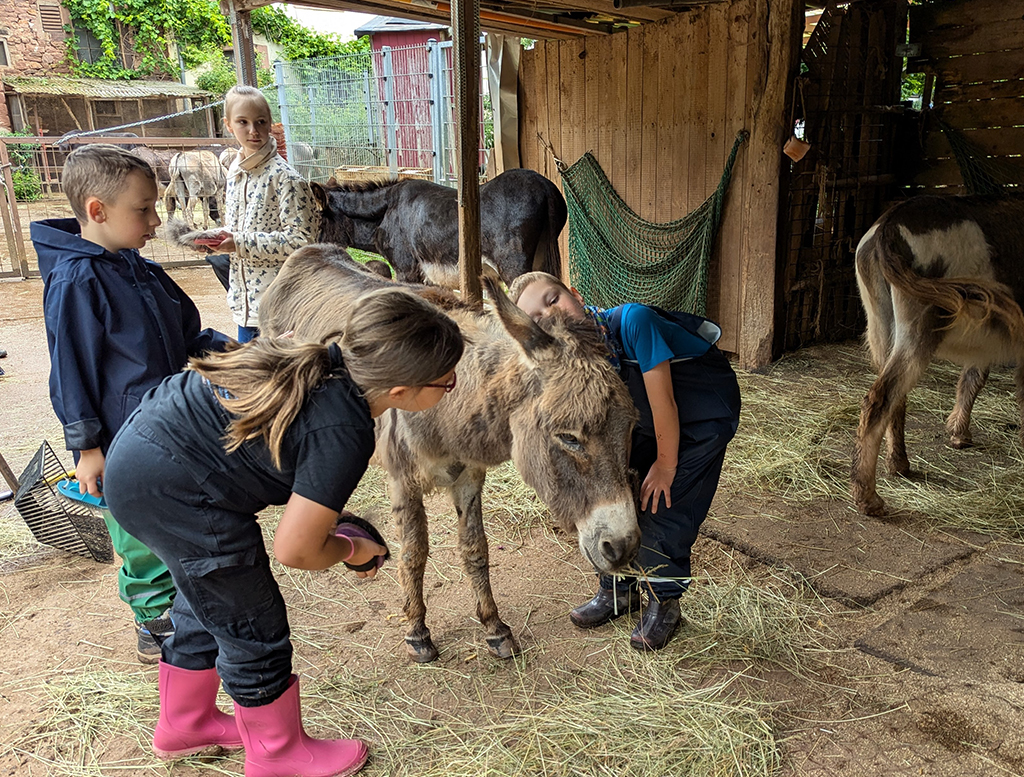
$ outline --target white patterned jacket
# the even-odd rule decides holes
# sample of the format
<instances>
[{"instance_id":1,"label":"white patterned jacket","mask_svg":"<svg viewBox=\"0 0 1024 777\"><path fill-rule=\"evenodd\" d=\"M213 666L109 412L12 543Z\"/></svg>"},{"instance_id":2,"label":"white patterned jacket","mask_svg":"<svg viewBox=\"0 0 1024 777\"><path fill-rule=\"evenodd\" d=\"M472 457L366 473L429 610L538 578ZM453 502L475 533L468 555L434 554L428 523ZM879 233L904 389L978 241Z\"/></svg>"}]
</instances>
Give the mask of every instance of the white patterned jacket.
<instances>
[{"instance_id":1,"label":"white patterned jacket","mask_svg":"<svg viewBox=\"0 0 1024 777\"><path fill-rule=\"evenodd\" d=\"M224 228L234 234L236 252L231 255L227 301L237 325L250 327L259 327L258 311L260 295L274 279L286 258L294 251L316 240L320 230L321 214L307 182L277 154L277 141L272 136L260 150L243 159L240 154L232 162L228 173Z\"/></svg>"}]
</instances>

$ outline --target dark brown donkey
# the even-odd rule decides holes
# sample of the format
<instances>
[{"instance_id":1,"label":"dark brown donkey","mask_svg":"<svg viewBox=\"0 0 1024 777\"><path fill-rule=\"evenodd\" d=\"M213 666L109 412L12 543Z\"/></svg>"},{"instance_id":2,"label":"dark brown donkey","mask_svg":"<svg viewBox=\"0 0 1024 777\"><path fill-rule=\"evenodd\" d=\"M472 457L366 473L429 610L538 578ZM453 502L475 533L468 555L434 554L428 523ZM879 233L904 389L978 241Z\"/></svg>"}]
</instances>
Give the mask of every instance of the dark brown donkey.
<instances>
[{"instance_id":1,"label":"dark brown donkey","mask_svg":"<svg viewBox=\"0 0 1024 777\"><path fill-rule=\"evenodd\" d=\"M1024 198L979 196L928 196L914 198L891 208L870 229L857 247L856 268L861 299L867 314L867 338L873 364L879 375L863 401L852 472L852 493L859 511L869 515L882 515L885 505L876 492L876 465L884 429L888 440L887 463L891 474L907 475L910 470L904 436L906 398L934 357L944 358L965 366L958 383L956 407L946 423L955 448L970 443L969 423L972 406L993 364L1016 362L1017 399L1024 411L1024 317L1020 305L1024 300Z\"/></svg>"},{"instance_id":2,"label":"dark brown donkey","mask_svg":"<svg viewBox=\"0 0 1024 777\"><path fill-rule=\"evenodd\" d=\"M432 661L438 654L426 625L423 580L428 553L427 517L423 503L424 493L437 488L448 489L459 518L459 549L477 599L477 616L484 627L490 652L504 659L519 650L510 628L500 619L490 586L487 542L483 527L481 495L487 469L512 458L526 483L532 487L564 527L577 530L581 553L601 572L619 571L633 560L640 541L634 497L628 477L628 449L636 412L624 385L607 360L604 346L591 325L578 328L564 321L546 322L544 330L513 305L489 278L484 280L495 302L496 313L470 308L444 288L402 285L445 309L458 323L466 339L466 351L457 368L458 386L433 409L413 414L391 409L377 420L377 458L388 472L393 516L400 537L399 572L405 595L404 612L408 619L407 650L415 662ZM271 335L293 330L297 339L318 340L337 330L349 305L363 292L391 283L359 267L340 247L315 244L292 254L260 302L261 331Z\"/></svg>"}]
</instances>

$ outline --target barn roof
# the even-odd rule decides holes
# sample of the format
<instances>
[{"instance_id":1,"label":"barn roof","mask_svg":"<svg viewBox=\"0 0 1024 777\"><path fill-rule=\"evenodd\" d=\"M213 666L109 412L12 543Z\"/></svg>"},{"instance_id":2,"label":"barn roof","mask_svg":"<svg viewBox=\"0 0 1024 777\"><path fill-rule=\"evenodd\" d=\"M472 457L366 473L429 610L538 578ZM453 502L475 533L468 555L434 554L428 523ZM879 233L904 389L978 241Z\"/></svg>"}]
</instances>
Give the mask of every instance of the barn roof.
<instances>
[{"instance_id":1,"label":"barn roof","mask_svg":"<svg viewBox=\"0 0 1024 777\"><path fill-rule=\"evenodd\" d=\"M480 23L482 30L534 38L575 38L587 35L609 33L635 25L669 18L690 7L702 6L722 0L671 0L671 7L666 9L669 0L652 0L654 6L638 5L638 0L555 0L539 3L535 0L480 0ZM451 3L432 0L291 0L293 4L326 9L361 12L376 12L448 26L451 18ZM240 10L252 9L270 4L271 0L235 0L235 7Z\"/></svg>"},{"instance_id":2,"label":"barn roof","mask_svg":"<svg viewBox=\"0 0 1024 777\"><path fill-rule=\"evenodd\" d=\"M198 88L171 81L119 81L58 76L46 77L20 76L5 76L1 79L7 89L16 93L27 95L78 96L100 99L140 99L160 97L213 97L211 93Z\"/></svg>"}]
</instances>

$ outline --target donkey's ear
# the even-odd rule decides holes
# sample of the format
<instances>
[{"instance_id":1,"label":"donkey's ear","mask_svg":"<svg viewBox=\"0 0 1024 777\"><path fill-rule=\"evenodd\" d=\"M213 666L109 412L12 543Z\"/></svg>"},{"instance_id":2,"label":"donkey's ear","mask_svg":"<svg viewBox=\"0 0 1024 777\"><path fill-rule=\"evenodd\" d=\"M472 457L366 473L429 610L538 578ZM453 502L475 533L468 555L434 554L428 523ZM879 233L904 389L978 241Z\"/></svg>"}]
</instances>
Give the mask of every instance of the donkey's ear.
<instances>
[{"instance_id":1,"label":"donkey's ear","mask_svg":"<svg viewBox=\"0 0 1024 777\"><path fill-rule=\"evenodd\" d=\"M310 187L313 195L321 211L325 213L329 210L327 194L322 186L316 182L310 182Z\"/></svg>"},{"instance_id":2,"label":"donkey's ear","mask_svg":"<svg viewBox=\"0 0 1024 777\"><path fill-rule=\"evenodd\" d=\"M507 332L521 345L527 356L534 357L541 351L555 347L558 342L554 337L541 329L527 314L512 303L492 274L485 273L480 279L494 303L498 316Z\"/></svg>"}]
</instances>

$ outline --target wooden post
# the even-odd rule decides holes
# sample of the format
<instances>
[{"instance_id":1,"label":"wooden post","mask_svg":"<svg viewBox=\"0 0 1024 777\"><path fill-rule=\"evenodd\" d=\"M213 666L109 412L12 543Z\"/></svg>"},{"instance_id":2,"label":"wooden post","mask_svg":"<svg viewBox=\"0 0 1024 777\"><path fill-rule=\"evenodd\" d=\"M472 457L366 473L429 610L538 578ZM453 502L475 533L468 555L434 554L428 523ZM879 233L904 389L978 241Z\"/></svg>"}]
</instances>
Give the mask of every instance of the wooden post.
<instances>
[{"instance_id":1,"label":"wooden post","mask_svg":"<svg viewBox=\"0 0 1024 777\"><path fill-rule=\"evenodd\" d=\"M453 60L455 80L455 111L458 121L456 141L458 166L458 212L460 285L464 299L473 304L482 302L480 279L481 269L479 190L479 121L480 47L479 0L453 0L451 7L451 20L453 32Z\"/></svg>"},{"instance_id":2,"label":"wooden post","mask_svg":"<svg viewBox=\"0 0 1024 777\"><path fill-rule=\"evenodd\" d=\"M0 473L6 482L11 491L17 492L19 485L18 480L9 466L4 457L0 453Z\"/></svg>"},{"instance_id":3,"label":"wooden post","mask_svg":"<svg viewBox=\"0 0 1024 777\"><path fill-rule=\"evenodd\" d=\"M803 28L803 3L786 0L753 0L754 17L751 21L750 55L747 66L757 74L750 114L751 135L747 168L746 218L742 244L740 274L741 322L738 352L740 366L749 369L763 368L771 362L774 332L777 224L779 216L779 185L781 166L784 157L782 150L789 117L786 102L787 86L799 53L800 32Z\"/></svg>"},{"instance_id":4,"label":"wooden post","mask_svg":"<svg viewBox=\"0 0 1024 777\"><path fill-rule=\"evenodd\" d=\"M228 17L232 31L237 79L239 84L257 87L256 69L250 11L238 9L234 0L228 0Z\"/></svg>"},{"instance_id":5,"label":"wooden post","mask_svg":"<svg viewBox=\"0 0 1024 777\"><path fill-rule=\"evenodd\" d=\"M0 197L5 201L0 203L3 215L3 219L9 246L13 235L14 245L12 255L12 266L16 260L22 278L27 278L29 273L23 233L21 228L17 204L14 192L13 177L11 171L12 167L6 143L0 141L0 168L5 182Z\"/></svg>"}]
</instances>

